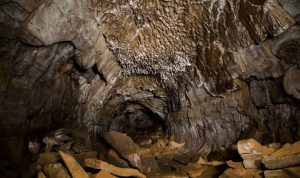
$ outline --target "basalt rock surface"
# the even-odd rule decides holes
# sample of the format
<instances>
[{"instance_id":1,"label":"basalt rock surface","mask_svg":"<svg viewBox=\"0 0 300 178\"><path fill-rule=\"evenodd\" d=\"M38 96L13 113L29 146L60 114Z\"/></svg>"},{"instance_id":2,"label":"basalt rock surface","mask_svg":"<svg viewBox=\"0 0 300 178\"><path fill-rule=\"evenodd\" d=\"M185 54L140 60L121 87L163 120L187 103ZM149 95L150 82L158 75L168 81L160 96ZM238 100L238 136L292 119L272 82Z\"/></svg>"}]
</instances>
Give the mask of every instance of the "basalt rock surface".
<instances>
[{"instance_id":1,"label":"basalt rock surface","mask_svg":"<svg viewBox=\"0 0 300 178\"><path fill-rule=\"evenodd\" d=\"M262 143L281 142L279 143L293 142L300 138L299 82L300 26L300 3L296 0L191 0L159 1L123 0L119 1L103 0L46 0L5 0L0 3L0 126L1 160L16 160L14 164L21 164L20 158L24 155L27 142L33 136L57 128L78 125L86 127L91 134L99 137L106 132L113 130L124 132L139 143L149 139L154 142L158 137L168 137L184 145L185 149L198 152L205 157L223 147L229 149L241 138L254 138Z\"/></svg>"}]
</instances>

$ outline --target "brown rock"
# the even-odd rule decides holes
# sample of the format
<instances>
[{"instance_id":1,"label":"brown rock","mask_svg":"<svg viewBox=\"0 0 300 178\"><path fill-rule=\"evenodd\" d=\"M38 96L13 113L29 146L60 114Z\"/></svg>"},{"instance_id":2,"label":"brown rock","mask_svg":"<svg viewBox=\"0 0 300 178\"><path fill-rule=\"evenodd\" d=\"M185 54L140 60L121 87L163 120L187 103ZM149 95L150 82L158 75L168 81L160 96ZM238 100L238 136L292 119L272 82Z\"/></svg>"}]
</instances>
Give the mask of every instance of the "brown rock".
<instances>
[{"instance_id":1,"label":"brown rock","mask_svg":"<svg viewBox=\"0 0 300 178\"><path fill-rule=\"evenodd\" d=\"M231 160L227 161L226 160L226 164L231 168L238 169L243 169L244 168L242 162L235 162Z\"/></svg>"},{"instance_id":2,"label":"brown rock","mask_svg":"<svg viewBox=\"0 0 300 178\"><path fill-rule=\"evenodd\" d=\"M95 178L117 178L117 177L111 174L107 171L106 170L102 170L97 174L96 174Z\"/></svg>"},{"instance_id":3,"label":"brown rock","mask_svg":"<svg viewBox=\"0 0 300 178\"><path fill-rule=\"evenodd\" d=\"M107 152L107 158L110 163L119 167L125 168L129 168L130 167L127 162L128 161L126 161L123 159L119 157L119 156L114 150L110 149Z\"/></svg>"},{"instance_id":4,"label":"brown rock","mask_svg":"<svg viewBox=\"0 0 300 178\"><path fill-rule=\"evenodd\" d=\"M83 152L79 154L75 154L74 156L78 163L82 166L84 166L84 160L90 158L97 159L97 157L98 153L94 151L91 151L87 152Z\"/></svg>"},{"instance_id":5,"label":"brown rock","mask_svg":"<svg viewBox=\"0 0 300 178\"><path fill-rule=\"evenodd\" d=\"M84 141L79 139L79 140L76 141L72 146L72 150L76 153L80 153L90 151L90 149L85 145Z\"/></svg>"},{"instance_id":6,"label":"brown rock","mask_svg":"<svg viewBox=\"0 0 300 178\"><path fill-rule=\"evenodd\" d=\"M37 177L38 178L46 178L46 175L41 171L39 171Z\"/></svg>"},{"instance_id":7,"label":"brown rock","mask_svg":"<svg viewBox=\"0 0 300 178\"><path fill-rule=\"evenodd\" d=\"M261 167L261 161L264 155L265 156L269 155L276 150L269 148L263 146L255 140L253 139L249 139L247 140L243 140L238 142L237 147L238 145L238 151L241 156L243 159L243 164L245 168L251 169L255 169Z\"/></svg>"},{"instance_id":8,"label":"brown rock","mask_svg":"<svg viewBox=\"0 0 300 178\"><path fill-rule=\"evenodd\" d=\"M188 165L183 168L189 176L190 177L198 177L202 175L208 168L209 167L197 164L190 164Z\"/></svg>"},{"instance_id":9,"label":"brown rock","mask_svg":"<svg viewBox=\"0 0 300 178\"><path fill-rule=\"evenodd\" d=\"M213 177L217 177L222 173L222 169L219 168L214 166L208 166L210 167L206 167L208 168L204 170L201 175L197 176L194 177L196 178L206 178Z\"/></svg>"},{"instance_id":10,"label":"brown rock","mask_svg":"<svg viewBox=\"0 0 300 178\"><path fill-rule=\"evenodd\" d=\"M59 159L60 161L60 159L59 155L55 152L45 152L47 153L42 153L40 154L38 159L37 162L42 165L48 164L52 164L57 162Z\"/></svg>"},{"instance_id":11,"label":"brown rock","mask_svg":"<svg viewBox=\"0 0 300 178\"><path fill-rule=\"evenodd\" d=\"M206 161L202 158L200 158L197 162L197 164L211 166L219 166L225 164L224 161Z\"/></svg>"},{"instance_id":12,"label":"brown rock","mask_svg":"<svg viewBox=\"0 0 300 178\"><path fill-rule=\"evenodd\" d=\"M129 161L131 165L137 168L142 169L142 165L141 162L140 157L138 154L139 148L137 144L135 144L133 140L125 134L119 132L113 131L108 131L110 132L106 132L103 136L106 141L125 159Z\"/></svg>"},{"instance_id":13,"label":"brown rock","mask_svg":"<svg viewBox=\"0 0 300 178\"><path fill-rule=\"evenodd\" d=\"M236 169L231 169L231 168L224 171L224 173L218 178L263 178L262 171L257 170L253 169L247 169L247 170L243 168L239 169L240 168Z\"/></svg>"},{"instance_id":14,"label":"brown rock","mask_svg":"<svg viewBox=\"0 0 300 178\"><path fill-rule=\"evenodd\" d=\"M296 142L294 144L290 144L288 143L282 146L283 147L279 149L272 153L271 156L277 156L275 157L290 155L296 154L300 153L300 141Z\"/></svg>"},{"instance_id":15,"label":"brown rock","mask_svg":"<svg viewBox=\"0 0 300 178\"><path fill-rule=\"evenodd\" d=\"M120 168L103 161L94 159L86 159L85 162L85 166L88 167L96 169L99 169L108 171L115 175L120 176L127 177L131 176L139 178L146 178L146 176L138 171L139 170L128 168Z\"/></svg>"},{"instance_id":16,"label":"brown rock","mask_svg":"<svg viewBox=\"0 0 300 178\"><path fill-rule=\"evenodd\" d=\"M265 178L293 178L300 177L300 167L290 167L292 168L288 168L277 170L270 170L264 171L264 174Z\"/></svg>"},{"instance_id":17,"label":"brown rock","mask_svg":"<svg viewBox=\"0 0 300 178\"><path fill-rule=\"evenodd\" d=\"M159 166L155 158L153 157L142 157L142 161L143 165L145 168L149 168L150 171L158 170L159 168Z\"/></svg>"},{"instance_id":18,"label":"brown rock","mask_svg":"<svg viewBox=\"0 0 300 178\"><path fill-rule=\"evenodd\" d=\"M55 163L57 164L49 164L44 166L43 169L47 176L47 177L52 178L70 178L70 176L67 171L60 163Z\"/></svg>"},{"instance_id":19,"label":"brown rock","mask_svg":"<svg viewBox=\"0 0 300 178\"><path fill-rule=\"evenodd\" d=\"M268 170L269 169L278 169L288 167L294 166L300 164L300 154L295 154L297 155L289 155L277 157L273 156L264 156L262 160L262 162Z\"/></svg>"},{"instance_id":20,"label":"brown rock","mask_svg":"<svg viewBox=\"0 0 300 178\"><path fill-rule=\"evenodd\" d=\"M67 167L73 178L87 178L89 177L87 173L84 170L77 162L73 157L61 151L59 151L60 154L63 160Z\"/></svg>"}]
</instances>

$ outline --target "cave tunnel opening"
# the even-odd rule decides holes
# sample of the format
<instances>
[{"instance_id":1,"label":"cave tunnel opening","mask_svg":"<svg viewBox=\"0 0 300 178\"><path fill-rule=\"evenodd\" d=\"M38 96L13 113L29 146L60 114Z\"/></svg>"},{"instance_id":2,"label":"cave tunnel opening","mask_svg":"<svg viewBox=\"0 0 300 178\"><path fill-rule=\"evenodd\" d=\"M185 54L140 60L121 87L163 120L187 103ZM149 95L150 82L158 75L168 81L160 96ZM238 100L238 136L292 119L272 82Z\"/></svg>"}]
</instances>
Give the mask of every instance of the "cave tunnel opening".
<instances>
[{"instance_id":1,"label":"cave tunnel opening","mask_svg":"<svg viewBox=\"0 0 300 178\"><path fill-rule=\"evenodd\" d=\"M149 108L139 103L133 102L126 102L121 105L121 108L115 115L115 117L112 122L109 130L116 130L125 133L133 139L136 143L141 144L145 144L149 143L150 144L156 141L157 139L167 137L167 127L165 122L159 115L155 113Z\"/></svg>"}]
</instances>

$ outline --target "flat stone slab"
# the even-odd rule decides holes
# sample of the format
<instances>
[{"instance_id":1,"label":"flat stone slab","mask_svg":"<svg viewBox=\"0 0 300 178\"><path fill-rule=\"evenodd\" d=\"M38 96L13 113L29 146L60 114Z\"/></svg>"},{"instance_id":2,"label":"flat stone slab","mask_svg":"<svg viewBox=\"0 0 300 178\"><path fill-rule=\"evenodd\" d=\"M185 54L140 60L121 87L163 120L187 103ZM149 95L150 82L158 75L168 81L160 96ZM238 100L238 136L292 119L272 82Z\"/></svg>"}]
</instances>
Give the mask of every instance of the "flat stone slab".
<instances>
[{"instance_id":1,"label":"flat stone slab","mask_svg":"<svg viewBox=\"0 0 300 178\"><path fill-rule=\"evenodd\" d=\"M297 155L290 155L278 157L272 156L264 156L262 160L262 162L268 170L269 169L277 169L289 167L294 166L300 164L300 154L295 154Z\"/></svg>"}]
</instances>

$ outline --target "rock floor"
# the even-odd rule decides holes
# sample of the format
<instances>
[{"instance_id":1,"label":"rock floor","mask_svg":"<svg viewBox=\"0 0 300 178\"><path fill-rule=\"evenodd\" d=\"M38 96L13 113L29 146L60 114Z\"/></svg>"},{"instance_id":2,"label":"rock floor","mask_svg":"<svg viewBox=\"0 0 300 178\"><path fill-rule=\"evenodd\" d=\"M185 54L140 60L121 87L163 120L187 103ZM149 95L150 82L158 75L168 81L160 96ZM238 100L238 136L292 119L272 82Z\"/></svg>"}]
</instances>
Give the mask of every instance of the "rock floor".
<instances>
[{"instance_id":1,"label":"rock floor","mask_svg":"<svg viewBox=\"0 0 300 178\"><path fill-rule=\"evenodd\" d=\"M128 135L115 131L111 131L104 134L102 138L96 140L83 130L71 130L63 128L54 131L37 140L29 142L28 147L30 154L30 162L27 167L27 170L22 172L22 177L55 178L86 178L84 177L99 178L132 177L142 178L146 177L153 178L212 178L216 177L225 178L264 177L268 178L283 177L300 177L300 142L282 145L275 143L263 146L254 139L240 140L231 152L222 149L218 152L213 153L203 159L197 151L189 151L185 150L184 144L180 144L168 139L162 138L150 138L145 140L138 145ZM5 163L0 163L3 177L16 177L17 171L10 171L2 172L5 168Z\"/></svg>"}]
</instances>

